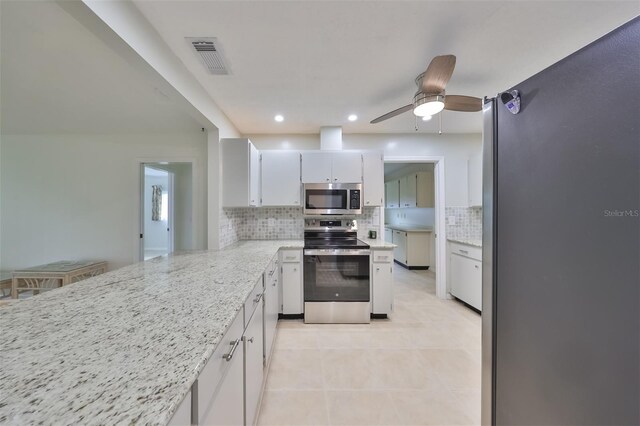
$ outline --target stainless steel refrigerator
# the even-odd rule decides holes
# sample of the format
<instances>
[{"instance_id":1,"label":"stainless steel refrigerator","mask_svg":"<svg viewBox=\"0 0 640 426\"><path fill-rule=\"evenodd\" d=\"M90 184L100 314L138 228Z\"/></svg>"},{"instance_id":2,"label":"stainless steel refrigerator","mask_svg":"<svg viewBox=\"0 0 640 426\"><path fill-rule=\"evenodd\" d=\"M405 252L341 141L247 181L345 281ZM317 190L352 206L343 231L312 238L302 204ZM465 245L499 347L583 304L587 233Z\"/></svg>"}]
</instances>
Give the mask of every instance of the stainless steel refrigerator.
<instances>
[{"instance_id":1,"label":"stainless steel refrigerator","mask_svg":"<svg viewBox=\"0 0 640 426\"><path fill-rule=\"evenodd\" d=\"M485 100L484 111L483 222L483 337L482 424L517 425L640 425L640 19L635 19L507 91L518 90L521 101L519 113L511 113L500 96Z\"/></svg>"}]
</instances>

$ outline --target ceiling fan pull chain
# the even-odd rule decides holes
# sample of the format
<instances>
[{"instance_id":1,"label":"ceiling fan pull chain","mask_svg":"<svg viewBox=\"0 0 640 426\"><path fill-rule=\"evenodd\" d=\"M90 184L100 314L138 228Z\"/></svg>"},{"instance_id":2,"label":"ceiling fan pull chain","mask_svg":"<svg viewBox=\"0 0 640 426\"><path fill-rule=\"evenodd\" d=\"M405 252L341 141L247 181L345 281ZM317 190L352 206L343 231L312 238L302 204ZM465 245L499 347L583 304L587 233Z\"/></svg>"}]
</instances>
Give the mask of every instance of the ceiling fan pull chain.
<instances>
[{"instance_id":1,"label":"ceiling fan pull chain","mask_svg":"<svg viewBox=\"0 0 640 426\"><path fill-rule=\"evenodd\" d=\"M415 117L415 130L417 133L418 129L418 118L417 116L413 116Z\"/></svg>"},{"instance_id":2,"label":"ceiling fan pull chain","mask_svg":"<svg viewBox=\"0 0 640 426\"><path fill-rule=\"evenodd\" d=\"M444 114L440 113L439 116L439 130L438 134L441 135L442 135L442 115Z\"/></svg>"}]
</instances>

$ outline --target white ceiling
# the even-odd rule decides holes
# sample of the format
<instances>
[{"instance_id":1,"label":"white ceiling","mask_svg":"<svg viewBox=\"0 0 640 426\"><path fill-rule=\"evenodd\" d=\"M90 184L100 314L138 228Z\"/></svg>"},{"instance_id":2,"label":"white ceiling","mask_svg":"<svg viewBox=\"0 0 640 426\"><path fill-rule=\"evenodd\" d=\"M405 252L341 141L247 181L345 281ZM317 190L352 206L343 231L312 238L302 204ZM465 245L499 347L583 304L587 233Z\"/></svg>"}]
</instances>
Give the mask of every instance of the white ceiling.
<instances>
[{"instance_id":1,"label":"white ceiling","mask_svg":"<svg viewBox=\"0 0 640 426\"><path fill-rule=\"evenodd\" d=\"M120 56L54 2L13 2L1 1L1 75L2 133L9 134L40 133L121 133L197 131L201 126L183 110L147 81L145 76L138 72Z\"/></svg>"},{"instance_id":2,"label":"white ceiling","mask_svg":"<svg viewBox=\"0 0 640 426\"><path fill-rule=\"evenodd\" d=\"M457 66L446 93L479 96L494 95L531 76L634 17L640 12L640 2L636 1L262 1L154 1L134 0L140 10L242 133L316 133L322 125L343 125L345 133L414 132L415 120L411 112L373 126L369 120L409 103L416 89L413 81L434 55L450 53L457 55ZM184 37L218 37L232 75L218 76L207 74ZM480 113L443 112L443 127L446 132L481 132ZM438 119L419 124L421 132L437 132ZM347 116L353 112L361 118L355 123L347 122ZM286 117L283 123L274 123L273 116L279 113Z\"/></svg>"}]
</instances>

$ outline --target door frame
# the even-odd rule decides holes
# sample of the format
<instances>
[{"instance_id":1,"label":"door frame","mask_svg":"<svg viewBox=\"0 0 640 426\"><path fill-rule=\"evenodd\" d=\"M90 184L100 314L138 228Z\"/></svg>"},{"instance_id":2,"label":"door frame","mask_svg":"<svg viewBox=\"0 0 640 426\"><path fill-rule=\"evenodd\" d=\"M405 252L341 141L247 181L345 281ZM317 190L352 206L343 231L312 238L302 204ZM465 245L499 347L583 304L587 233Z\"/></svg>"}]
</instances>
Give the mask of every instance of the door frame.
<instances>
[{"instance_id":1,"label":"door frame","mask_svg":"<svg viewBox=\"0 0 640 426\"><path fill-rule=\"evenodd\" d=\"M169 164L176 163L187 163L191 165L191 183L192 199L191 208L192 212L191 229L193 248L198 247L198 239L196 234L196 230L198 219L204 219L197 217L197 211L199 200L199 182L197 177L199 172L197 159L193 157L148 157L148 158L136 158L133 166L138 180L138 184L132 192L134 209L133 214L134 232L132 237L133 249L133 263L144 261L144 249L143 240L139 235L144 233L144 208L142 201L144 194L144 169L145 165L156 163L158 164L165 163ZM170 221L170 238L169 247L172 252L174 248L174 223ZM170 178L170 184L173 190L175 186L172 178ZM171 221L174 213L173 211L168 214ZM172 209L174 204L171 199L169 204ZM174 191L170 190L170 197L173 197ZM172 172L169 176L173 176Z\"/></svg>"},{"instance_id":2,"label":"door frame","mask_svg":"<svg viewBox=\"0 0 640 426\"><path fill-rule=\"evenodd\" d=\"M443 299L451 298L448 292L447 285L446 238L445 213L445 156L384 156L384 163L429 163L434 164L435 207L435 215L434 232L436 256L436 294L438 298ZM384 214L385 204L383 204L380 217L380 227L384 230Z\"/></svg>"}]
</instances>

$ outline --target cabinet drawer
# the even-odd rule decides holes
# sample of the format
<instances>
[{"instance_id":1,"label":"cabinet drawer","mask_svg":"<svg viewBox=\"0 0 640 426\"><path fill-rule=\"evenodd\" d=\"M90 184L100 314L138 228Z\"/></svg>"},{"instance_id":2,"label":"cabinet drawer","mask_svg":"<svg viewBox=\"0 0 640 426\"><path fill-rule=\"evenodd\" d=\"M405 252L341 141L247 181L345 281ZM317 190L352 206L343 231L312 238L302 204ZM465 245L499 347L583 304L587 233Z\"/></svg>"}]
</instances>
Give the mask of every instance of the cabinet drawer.
<instances>
[{"instance_id":1,"label":"cabinet drawer","mask_svg":"<svg viewBox=\"0 0 640 426\"><path fill-rule=\"evenodd\" d=\"M300 262L301 260L301 250L282 250L281 253L281 259L283 263Z\"/></svg>"},{"instance_id":2,"label":"cabinet drawer","mask_svg":"<svg viewBox=\"0 0 640 426\"><path fill-rule=\"evenodd\" d=\"M235 362L242 364L243 360L243 344L241 340L244 328L243 319L243 315L239 312L235 319L221 340L216 349L198 377L197 387L198 386L197 398L198 400L198 417L201 423L206 418L219 392L223 391L220 386L231 365ZM225 356L231 355L231 358L226 359ZM237 346L234 347L237 341Z\"/></svg>"},{"instance_id":3,"label":"cabinet drawer","mask_svg":"<svg viewBox=\"0 0 640 426\"><path fill-rule=\"evenodd\" d=\"M373 251L373 262L380 263L388 263L392 262L393 258L393 250L377 250Z\"/></svg>"},{"instance_id":4,"label":"cabinet drawer","mask_svg":"<svg viewBox=\"0 0 640 426\"><path fill-rule=\"evenodd\" d=\"M263 278L261 277L256 284L254 288L245 302L244 307L244 327L246 328L256 308L262 304L262 298L264 295Z\"/></svg>"},{"instance_id":5,"label":"cabinet drawer","mask_svg":"<svg viewBox=\"0 0 640 426\"><path fill-rule=\"evenodd\" d=\"M482 250L481 248L453 242L450 242L450 252L453 254L457 254L474 259L480 261L482 260Z\"/></svg>"}]
</instances>

